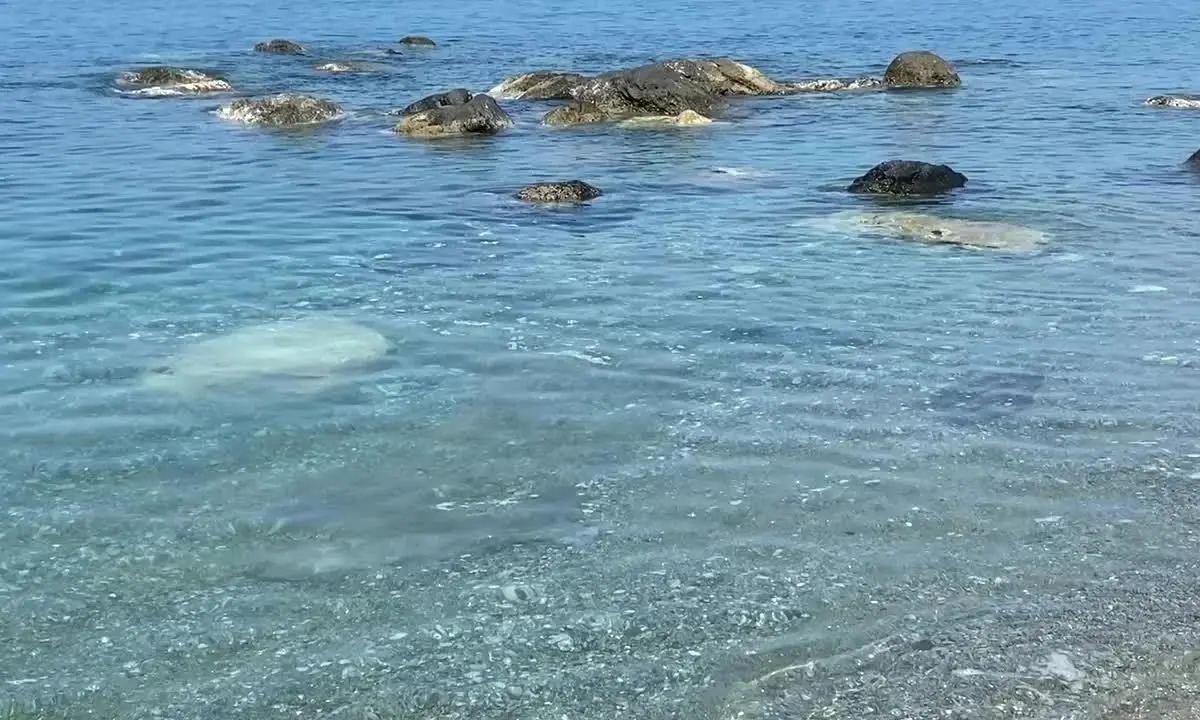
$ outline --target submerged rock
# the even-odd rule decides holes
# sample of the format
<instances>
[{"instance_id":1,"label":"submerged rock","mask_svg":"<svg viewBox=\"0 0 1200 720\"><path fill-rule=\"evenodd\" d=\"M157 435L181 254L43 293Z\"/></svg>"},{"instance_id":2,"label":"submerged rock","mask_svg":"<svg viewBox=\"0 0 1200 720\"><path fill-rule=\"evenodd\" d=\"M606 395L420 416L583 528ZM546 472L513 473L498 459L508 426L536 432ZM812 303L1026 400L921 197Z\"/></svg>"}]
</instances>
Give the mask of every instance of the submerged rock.
<instances>
[{"instance_id":1,"label":"submerged rock","mask_svg":"<svg viewBox=\"0 0 1200 720\"><path fill-rule=\"evenodd\" d=\"M936 165L918 161L892 160L877 165L866 173L852 181L848 188L849 192L873 194L904 195L936 195L964 186L968 178L946 165Z\"/></svg>"},{"instance_id":2,"label":"submerged rock","mask_svg":"<svg viewBox=\"0 0 1200 720\"><path fill-rule=\"evenodd\" d=\"M258 52L273 54L277 54L300 55L305 53L305 48L300 44L291 40L281 39L274 39L269 41L260 42L255 45L254 50Z\"/></svg>"},{"instance_id":3,"label":"submerged rock","mask_svg":"<svg viewBox=\"0 0 1200 720\"><path fill-rule=\"evenodd\" d=\"M122 85L132 86L131 94L153 96L187 95L206 94L233 91L230 83L224 79L208 75L199 71L161 66L155 66L123 74L119 80Z\"/></svg>"},{"instance_id":4,"label":"submerged rock","mask_svg":"<svg viewBox=\"0 0 1200 720\"><path fill-rule=\"evenodd\" d=\"M283 127L319 124L341 118L343 114L339 105L331 101L309 96L286 93L262 98L240 99L218 110L218 115L222 118L247 124Z\"/></svg>"},{"instance_id":5,"label":"submerged rock","mask_svg":"<svg viewBox=\"0 0 1200 720\"><path fill-rule=\"evenodd\" d=\"M570 72L540 71L516 76L505 80L488 93L502 99L539 100L567 100L572 98L572 91L588 79L582 74Z\"/></svg>"},{"instance_id":6,"label":"submerged rock","mask_svg":"<svg viewBox=\"0 0 1200 720\"><path fill-rule=\"evenodd\" d=\"M472 93L462 87L445 92L430 95L407 106L398 113L405 116L436 108L467 104L473 97Z\"/></svg>"},{"instance_id":7,"label":"submerged rock","mask_svg":"<svg viewBox=\"0 0 1200 720\"><path fill-rule=\"evenodd\" d=\"M523 189L516 194L517 198L526 202L539 203L576 203L585 202L602 195L602 191L598 188L580 180L562 182L539 183Z\"/></svg>"},{"instance_id":8,"label":"submerged rock","mask_svg":"<svg viewBox=\"0 0 1200 720\"><path fill-rule=\"evenodd\" d=\"M432 47L436 46L436 43L431 39L427 37L413 35L415 36L407 36L400 39L398 44L409 46Z\"/></svg>"},{"instance_id":9,"label":"submerged rock","mask_svg":"<svg viewBox=\"0 0 1200 720\"><path fill-rule=\"evenodd\" d=\"M389 352L389 343L384 336L372 329L340 318L313 317L299 320L274 322L242 328L224 335L204 340L185 348L162 367L143 376L143 386L152 390L182 394L268 382L275 388L291 391L310 392L327 388L343 373L379 360Z\"/></svg>"},{"instance_id":10,"label":"submerged rock","mask_svg":"<svg viewBox=\"0 0 1200 720\"><path fill-rule=\"evenodd\" d=\"M814 93L878 89L884 87L883 81L877 78L866 77L851 79L822 79L796 82L789 85L789 89L795 93Z\"/></svg>"},{"instance_id":11,"label":"submerged rock","mask_svg":"<svg viewBox=\"0 0 1200 720\"><path fill-rule=\"evenodd\" d=\"M956 382L937 391L929 399L929 407L954 424L967 425L995 421L1028 409L1034 406L1036 395L1045 382L1045 375L1039 372L1017 371L976 371L967 374Z\"/></svg>"},{"instance_id":12,"label":"submerged rock","mask_svg":"<svg viewBox=\"0 0 1200 720\"><path fill-rule=\"evenodd\" d=\"M630 118L621 122L622 126L641 127L688 126L702 126L712 124L713 120L691 110L686 110L674 116L643 116Z\"/></svg>"},{"instance_id":13,"label":"submerged rock","mask_svg":"<svg viewBox=\"0 0 1200 720\"><path fill-rule=\"evenodd\" d=\"M472 135L496 135L513 126L512 118L487 94L473 96L466 104L440 106L405 116L394 129L398 133L420 137L438 137Z\"/></svg>"},{"instance_id":14,"label":"submerged rock","mask_svg":"<svg viewBox=\"0 0 1200 720\"><path fill-rule=\"evenodd\" d=\"M343 73L364 72L369 71L369 68L359 63L347 62L327 62L329 63L318 64L314 66L315 70L323 72L336 73Z\"/></svg>"},{"instance_id":15,"label":"submerged rock","mask_svg":"<svg viewBox=\"0 0 1200 720\"><path fill-rule=\"evenodd\" d=\"M1024 252L1034 251L1044 245L1046 238L1045 233L1031 228L1000 222L945 218L922 214L892 212L888 213L871 213L853 216L851 221L868 231L899 239L930 244L946 244L976 249Z\"/></svg>"},{"instance_id":16,"label":"submerged rock","mask_svg":"<svg viewBox=\"0 0 1200 720\"><path fill-rule=\"evenodd\" d=\"M1188 95L1160 95L1151 97L1144 101L1145 105L1150 106L1165 107L1185 109L1200 109L1200 96Z\"/></svg>"},{"instance_id":17,"label":"submerged rock","mask_svg":"<svg viewBox=\"0 0 1200 720\"><path fill-rule=\"evenodd\" d=\"M609 115L592 104L575 102L569 105L556 108L548 112L543 118L543 124L550 126L572 126L576 125L601 123L610 120Z\"/></svg>"},{"instance_id":18,"label":"submerged rock","mask_svg":"<svg viewBox=\"0 0 1200 720\"><path fill-rule=\"evenodd\" d=\"M962 84L959 75L951 64L936 54L926 51L913 51L900 54L891 62L884 74L883 82L890 87L925 88L952 87Z\"/></svg>"}]
</instances>

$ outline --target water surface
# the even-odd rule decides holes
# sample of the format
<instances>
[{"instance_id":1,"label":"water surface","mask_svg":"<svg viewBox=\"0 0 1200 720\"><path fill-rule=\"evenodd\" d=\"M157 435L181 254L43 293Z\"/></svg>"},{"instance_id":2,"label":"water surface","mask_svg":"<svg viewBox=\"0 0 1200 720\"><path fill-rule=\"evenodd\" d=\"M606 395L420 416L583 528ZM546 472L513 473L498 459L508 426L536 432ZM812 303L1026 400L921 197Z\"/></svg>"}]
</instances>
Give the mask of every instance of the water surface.
<instances>
[{"instance_id":1,"label":"water surface","mask_svg":"<svg viewBox=\"0 0 1200 720\"><path fill-rule=\"evenodd\" d=\"M1178 164L1194 151L1199 114L1140 106L1150 94L1195 91L1194 3L997 3L731 4L726 2L392 6L382 3L71 3L0 3L8 22L0 70L7 112L0 122L0 433L0 633L0 706L60 705L67 716L208 718L251 717L860 717L864 707L928 717L965 706L987 717L1060 717L1121 686L1131 667L1167 666L1195 643L1198 465L1197 184ZM465 145L409 141L391 134L385 112L451 86L483 91L509 75L545 67L595 72L686 54L729 54L784 79L879 74L898 51L929 47L956 63L965 84L959 91L751 99L734 106L724 124L672 131L540 128L544 104L505 102L518 125L504 136ZM147 390L143 375L196 342L249 326L331 312L382 333L393 347L385 359L320 392L283 392L273 383L189 396ZM892 156L948 163L971 178L966 190L923 211L1031 226L1053 238L1044 251L1016 256L919 246L833 231L826 217L871 206L842 192L849 179ZM110 91L115 73L154 62L221 71L245 94L304 90L343 102L346 121L299 135L232 126L212 115L221 99L130 100ZM589 207L544 212L519 205L510 194L531 181L580 177L607 192ZM308 58L257 56L249 48L269 37L293 37L311 47ZM377 73L329 76L310 67L335 58L371 60ZM1038 667L1050 652L1064 652L1086 677L1069 681ZM438 49L382 53L411 32L434 36Z\"/></svg>"}]
</instances>

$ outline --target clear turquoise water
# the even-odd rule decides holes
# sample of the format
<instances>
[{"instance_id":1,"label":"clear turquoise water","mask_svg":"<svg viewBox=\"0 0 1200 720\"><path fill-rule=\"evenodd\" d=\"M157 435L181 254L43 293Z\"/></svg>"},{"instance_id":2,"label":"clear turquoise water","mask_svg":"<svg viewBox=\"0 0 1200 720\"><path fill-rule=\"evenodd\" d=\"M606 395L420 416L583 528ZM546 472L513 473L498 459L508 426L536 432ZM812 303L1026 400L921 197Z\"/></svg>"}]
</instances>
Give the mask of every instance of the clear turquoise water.
<instances>
[{"instance_id":1,"label":"clear turquoise water","mask_svg":"<svg viewBox=\"0 0 1200 720\"><path fill-rule=\"evenodd\" d=\"M723 716L751 652L770 650L794 660L939 607L979 613L1131 572L1195 583L1198 428L1197 181L1178 166L1197 146L1199 114L1141 107L1153 93L1196 91L1195 3L862 3L768 3L444 4L213 2L186 6L139 0L116 9L95 2L2 3L0 155L0 494L0 701L111 707L116 717L305 717L375 708L386 717L521 717ZM386 111L451 86L484 91L511 74L548 67L595 72L688 54L731 55L784 79L879 74L898 51L929 47L955 62L965 82L958 92L751 99L735 106L724 124L672 132L595 129L552 133L536 124L545 105L505 102L518 124L510 134L466 146L409 142L390 133ZM144 390L140 376L199 338L316 312L334 312L381 331L396 348L386 361L329 393L281 396L268 390L181 399ZM1045 252L1012 256L913 246L836 232L822 219L866 206L841 190L852 177L891 156L946 162L971 177L968 188L932 211L1039 227L1053 237ZM110 91L116 72L152 62L220 70L249 95L295 89L338 99L350 113L345 122L298 136L230 126L212 115L216 99L134 100ZM1034 404L948 419L937 398L977 387L979 372L1039 375ZM539 212L509 197L530 181L580 177L607 191L589 208ZM261 57L248 49L269 37L298 38L323 59L372 59L379 73L323 77L308 58ZM434 36L440 48L387 57L379 51L410 32Z\"/></svg>"}]
</instances>

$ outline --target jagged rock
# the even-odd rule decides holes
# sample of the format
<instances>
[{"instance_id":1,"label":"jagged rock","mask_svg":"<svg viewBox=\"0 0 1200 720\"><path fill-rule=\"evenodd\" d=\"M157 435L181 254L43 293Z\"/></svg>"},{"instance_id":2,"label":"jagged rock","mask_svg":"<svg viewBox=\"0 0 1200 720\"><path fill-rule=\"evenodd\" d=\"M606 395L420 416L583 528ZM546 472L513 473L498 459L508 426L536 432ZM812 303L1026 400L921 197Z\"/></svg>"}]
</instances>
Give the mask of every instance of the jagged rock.
<instances>
[{"instance_id":1,"label":"jagged rock","mask_svg":"<svg viewBox=\"0 0 1200 720\"><path fill-rule=\"evenodd\" d=\"M475 96L466 104L440 106L405 116L395 128L398 133L421 137L433 137L473 135L494 135L514 126L511 118L489 95L481 94Z\"/></svg>"},{"instance_id":2,"label":"jagged rock","mask_svg":"<svg viewBox=\"0 0 1200 720\"><path fill-rule=\"evenodd\" d=\"M535 184L520 191L515 195L519 199L527 202L538 203L578 203L588 201L602 195L602 191L598 188L580 180L574 180L565 182L552 182Z\"/></svg>"},{"instance_id":3,"label":"jagged rock","mask_svg":"<svg viewBox=\"0 0 1200 720\"><path fill-rule=\"evenodd\" d=\"M674 116L642 116L626 119L620 123L625 126L700 126L712 124L713 120L691 110L686 110Z\"/></svg>"},{"instance_id":4,"label":"jagged rock","mask_svg":"<svg viewBox=\"0 0 1200 720\"><path fill-rule=\"evenodd\" d=\"M198 71L160 66L154 66L123 74L120 79L121 84L134 87L130 94L140 95L159 96L228 92L232 90L230 83L222 78L214 77Z\"/></svg>"},{"instance_id":5,"label":"jagged rock","mask_svg":"<svg viewBox=\"0 0 1200 720\"><path fill-rule=\"evenodd\" d=\"M610 119L608 115L594 105L576 102L569 105L553 109L543 117L543 124L550 126L571 126L585 124L591 124L604 122Z\"/></svg>"},{"instance_id":6,"label":"jagged rock","mask_svg":"<svg viewBox=\"0 0 1200 720\"><path fill-rule=\"evenodd\" d=\"M884 75L883 82L890 87L925 88L952 87L961 85L960 77L951 64L934 53L926 51L913 51L900 54L890 63Z\"/></svg>"},{"instance_id":7,"label":"jagged rock","mask_svg":"<svg viewBox=\"0 0 1200 720\"><path fill-rule=\"evenodd\" d=\"M964 186L968 178L945 165L935 165L919 161L891 160L878 165L853 181L848 188L849 192L876 194L901 195L936 195Z\"/></svg>"},{"instance_id":8,"label":"jagged rock","mask_svg":"<svg viewBox=\"0 0 1200 720\"><path fill-rule=\"evenodd\" d=\"M571 100L573 89L589 78L578 73L549 71L538 71L517 76L505 80L491 90L489 94L505 99L538 100Z\"/></svg>"},{"instance_id":9,"label":"jagged rock","mask_svg":"<svg viewBox=\"0 0 1200 720\"><path fill-rule=\"evenodd\" d=\"M274 54L284 54L299 55L305 53L305 48L298 43L290 40L282 39L274 39L269 41L260 42L255 45L254 50L258 52Z\"/></svg>"},{"instance_id":10,"label":"jagged rock","mask_svg":"<svg viewBox=\"0 0 1200 720\"><path fill-rule=\"evenodd\" d=\"M226 119L248 124L281 127L309 125L322 123L337 119L343 116L340 106L333 102L309 96L286 93L278 95L252 99L248 98L240 99L218 110L218 115Z\"/></svg>"},{"instance_id":11,"label":"jagged rock","mask_svg":"<svg viewBox=\"0 0 1200 720\"><path fill-rule=\"evenodd\" d=\"M422 36L407 36L400 39L398 44L409 46L416 46L431 47L436 46L436 43L430 38Z\"/></svg>"},{"instance_id":12,"label":"jagged rock","mask_svg":"<svg viewBox=\"0 0 1200 720\"><path fill-rule=\"evenodd\" d=\"M427 96L405 107L399 114L405 116L436 108L467 104L473 97L472 93L463 88L457 88L452 90Z\"/></svg>"},{"instance_id":13,"label":"jagged rock","mask_svg":"<svg viewBox=\"0 0 1200 720\"><path fill-rule=\"evenodd\" d=\"M1185 109L1200 109L1200 96L1188 95L1160 95L1151 97L1144 101L1144 105L1151 106L1176 108Z\"/></svg>"}]
</instances>

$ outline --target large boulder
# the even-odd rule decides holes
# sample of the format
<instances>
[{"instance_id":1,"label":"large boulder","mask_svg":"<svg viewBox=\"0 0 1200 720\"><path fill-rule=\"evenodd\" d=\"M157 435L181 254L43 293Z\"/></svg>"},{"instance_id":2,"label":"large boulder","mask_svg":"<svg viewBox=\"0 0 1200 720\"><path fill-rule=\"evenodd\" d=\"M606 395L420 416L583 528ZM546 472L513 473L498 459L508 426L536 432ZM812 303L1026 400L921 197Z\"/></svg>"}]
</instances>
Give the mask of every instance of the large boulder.
<instances>
[{"instance_id":1,"label":"large boulder","mask_svg":"<svg viewBox=\"0 0 1200 720\"><path fill-rule=\"evenodd\" d=\"M1165 107L1183 109L1200 109L1200 96L1190 95L1159 95L1148 98L1144 101L1144 105L1156 107Z\"/></svg>"},{"instance_id":2,"label":"large boulder","mask_svg":"<svg viewBox=\"0 0 1200 720\"><path fill-rule=\"evenodd\" d=\"M706 116L711 116L719 104L719 100L708 88L681 74L665 63L656 63L628 70L604 74L586 81L573 91L573 96L580 102L590 104L614 119L642 115L676 115L685 110L692 110Z\"/></svg>"},{"instance_id":3,"label":"large boulder","mask_svg":"<svg viewBox=\"0 0 1200 720\"><path fill-rule=\"evenodd\" d=\"M890 87L909 88L934 88L959 86L961 82L959 75L950 63L932 52L924 51L913 51L900 54L892 61L885 72L883 82Z\"/></svg>"},{"instance_id":4,"label":"large boulder","mask_svg":"<svg viewBox=\"0 0 1200 720\"><path fill-rule=\"evenodd\" d=\"M424 47L433 47L437 44L431 39L424 36L411 35L402 38L399 40L399 44L407 46Z\"/></svg>"},{"instance_id":5,"label":"large boulder","mask_svg":"<svg viewBox=\"0 0 1200 720\"><path fill-rule=\"evenodd\" d=\"M253 125L260 125L278 127L291 127L318 124L341 118L343 113L339 105L334 102L310 96L286 93L262 98L245 98L236 100L229 105L218 109L218 115L226 119Z\"/></svg>"},{"instance_id":6,"label":"large boulder","mask_svg":"<svg viewBox=\"0 0 1200 720\"><path fill-rule=\"evenodd\" d=\"M572 98L572 91L589 78L577 73L550 71L537 71L516 76L505 80L488 93L503 99L538 100L568 100Z\"/></svg>"},{"instance_id":7,"label":"large boulder","mask_svg":"<svg viewBox=\"0 0 1200 720\"><path fill-rule=\"evenodd\" d=\"M275 39L268 41L260 42L255 45L254 50L258 52L273 54L300 55L305 54L305 48L300 44L291 40L281 39Z\"/></svg>"},{"instance_id":8,"label":"large boulder","mask_svg":"<svg viewBox=\"0 0 1200 720\"><path fill-rule=\"evenodd\" d=\"M580 180L573 180L565 182L559 182L539 183L523 189L516 194L517 198L527 202L543 204L548 203L578 203L588 201L602 195L602 191L598 188Z\"/></svg>"},{"instance_id":9,"label":"large boulder","mask_svg":"<svg viewBox=\"0 0 1200 720\"><path fill-rule=\"evenodd\" d=\"M475 95L466 104L440 106L405 116L394 129L398 133L420 137L436 137L474 135L494 135L514 126L511 118L488 94Z\"/></svg>"},{"instance_id":10,"label":"large boulder","mask_svg":"<svg viewBox=\"0 0 1200 720\"><path fill-rule=\"evenodd\" d=\"M467 104L473 97L472 93L463 88L457 88L446 92L430 95L412 103L398 113L406 116L440 107L444 107Z\"/></svg>"},{"instance_id":11,"label":"large boulder","mask_svg":"<svg viewBox=\"0 0 1200 720\"><path fill-rule=\"evenodd\" d=\"M610 119L609 115L594 105L587 103L574 102L568 105L556 108L548 112L543 118L543 124L550 126L571 126L604 122Z\"/></svg>"},{"instance_id":12,"label":"large boulder","mask_svg":"<svg viewBox=\"0 0 1200 720\"><path fill-rule=\"evenodd\" d=\"M910 196L915 195L938 195L966 185L967 177L955 171L947 165L936 165L918 161L892 160L877 165L863 175L853 180L847 189L851 192L860 193Z\"/></svg>"},{"instance_id":13,"label":"large boulder","mask_svg":"<svg viewBox=\"0 0 1200 720\"><path fill-rule=\"evenodd\" d=\"M208 75L199 71L161 66L154 66L123 74L119 80L120 84L132 87L129 94L155 96L190 95L229 92L232 88L229 82L221 78Z\"/></svg>"}]
</instances>

